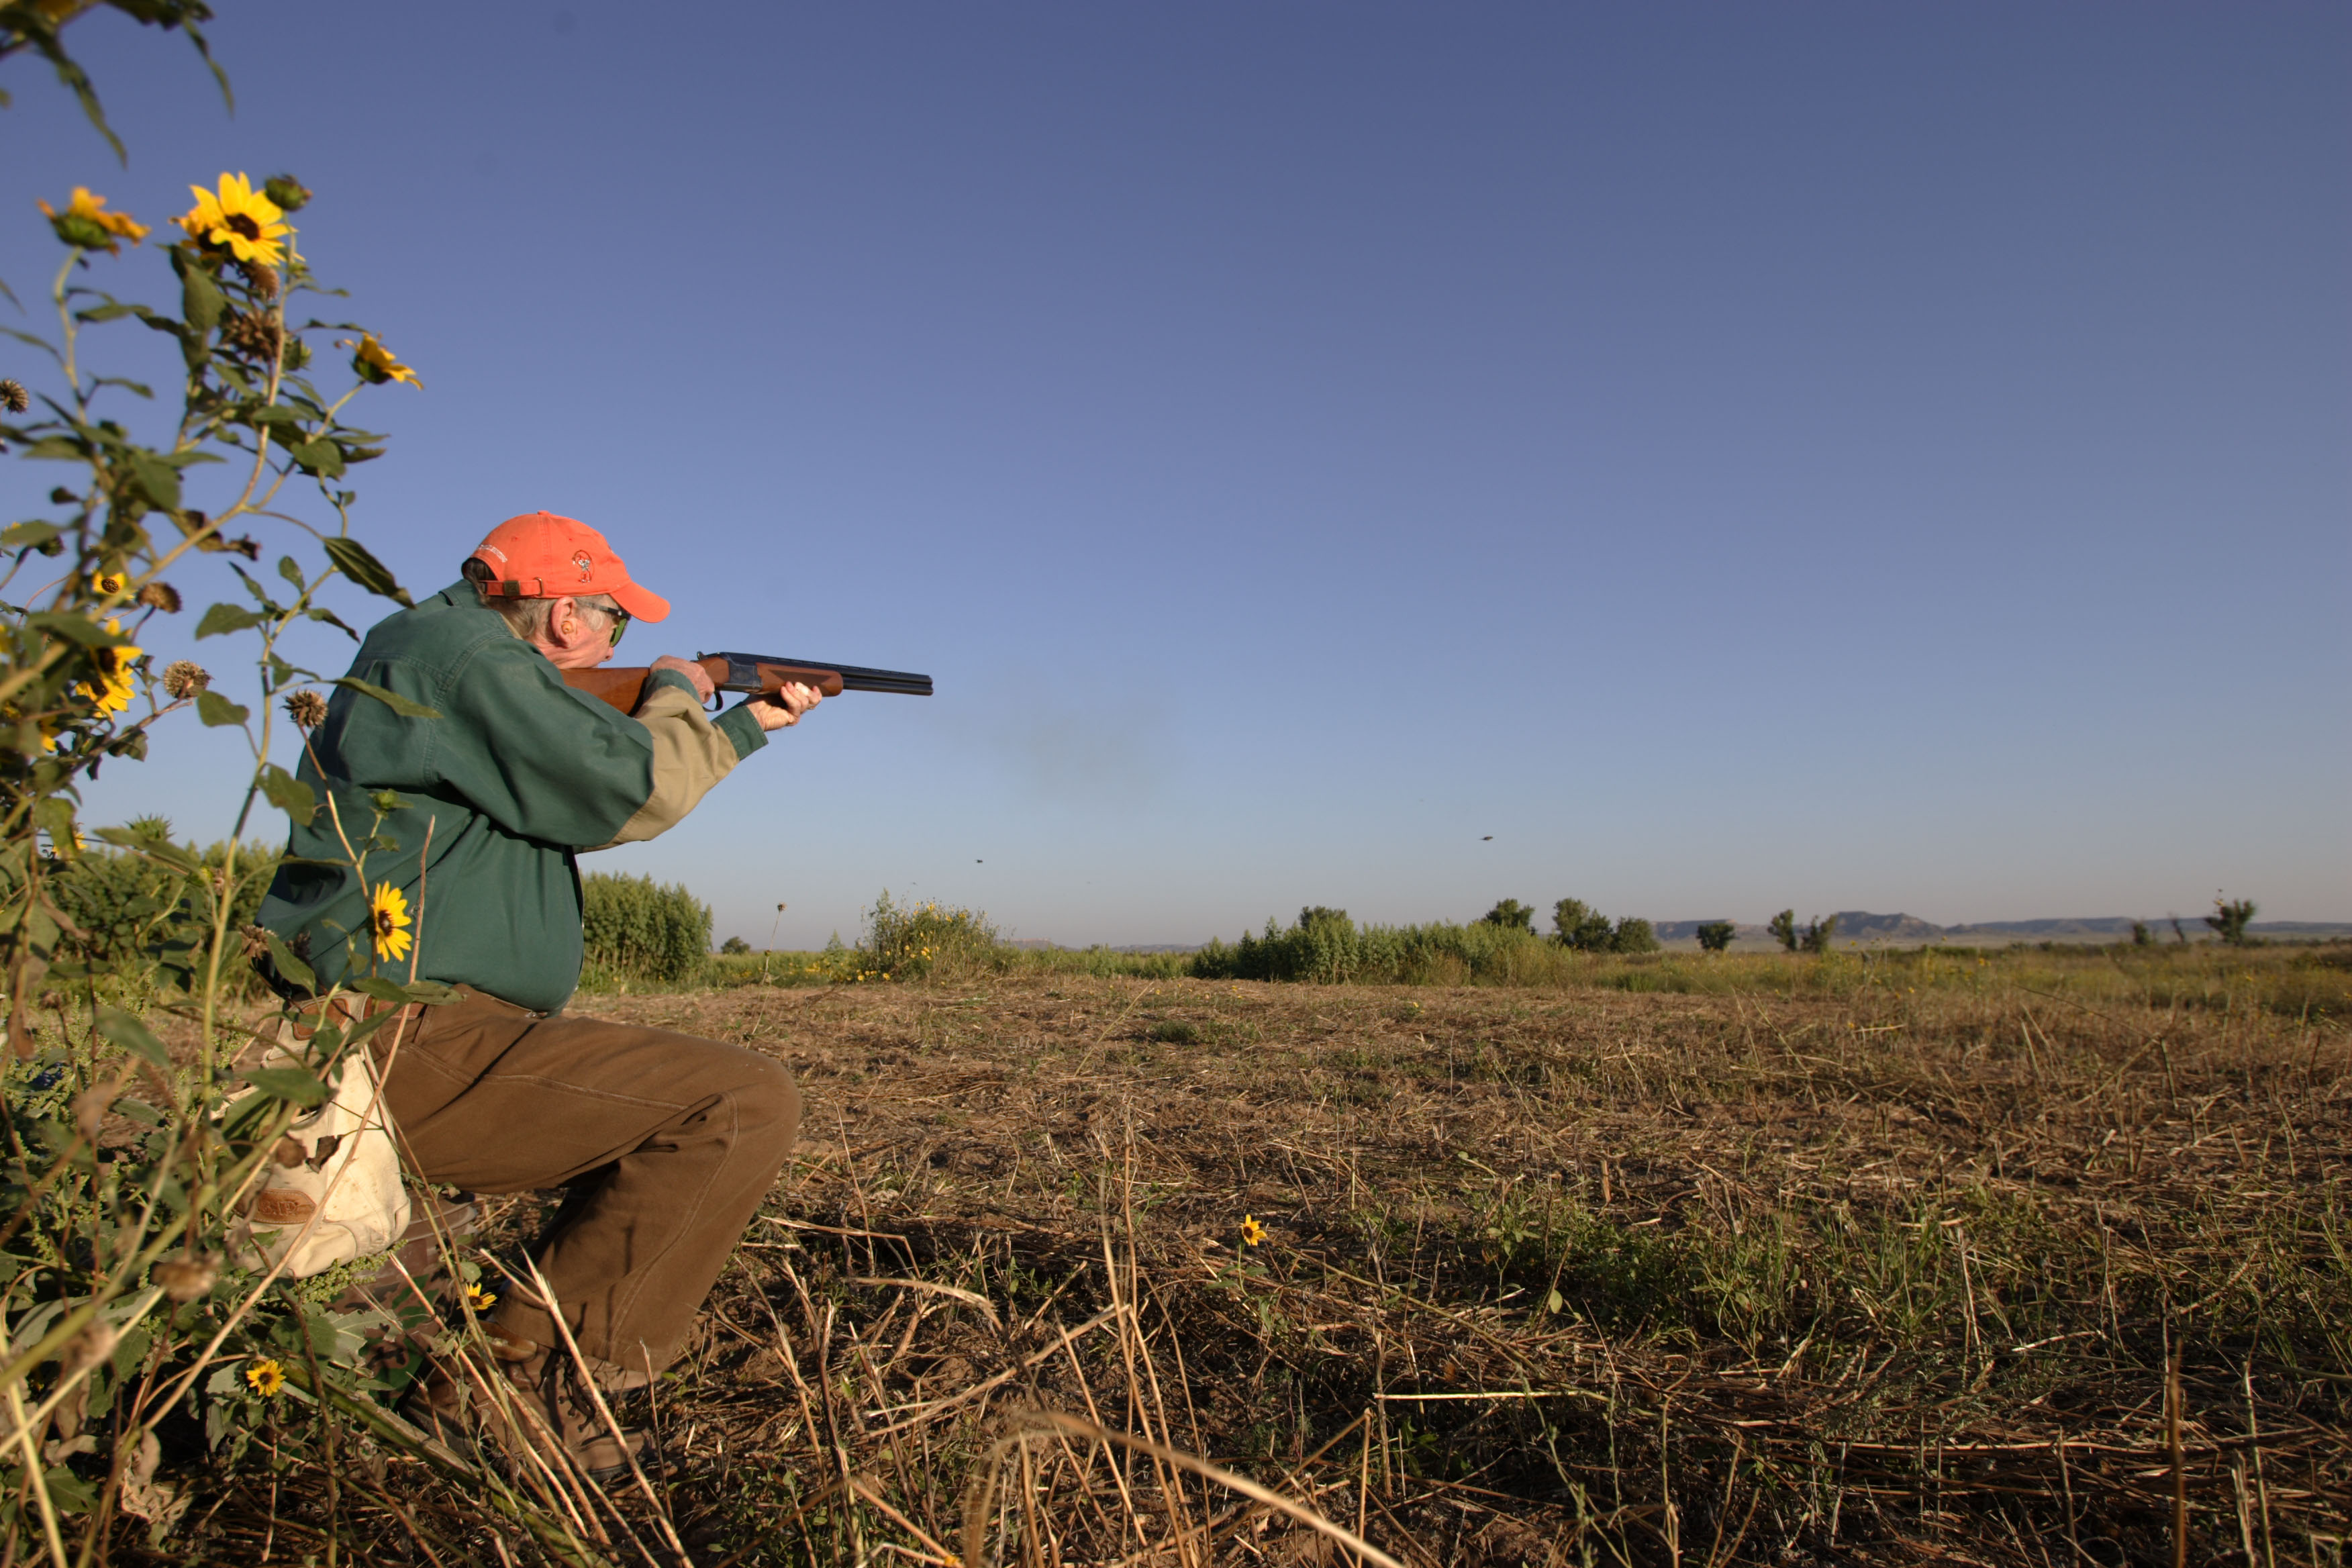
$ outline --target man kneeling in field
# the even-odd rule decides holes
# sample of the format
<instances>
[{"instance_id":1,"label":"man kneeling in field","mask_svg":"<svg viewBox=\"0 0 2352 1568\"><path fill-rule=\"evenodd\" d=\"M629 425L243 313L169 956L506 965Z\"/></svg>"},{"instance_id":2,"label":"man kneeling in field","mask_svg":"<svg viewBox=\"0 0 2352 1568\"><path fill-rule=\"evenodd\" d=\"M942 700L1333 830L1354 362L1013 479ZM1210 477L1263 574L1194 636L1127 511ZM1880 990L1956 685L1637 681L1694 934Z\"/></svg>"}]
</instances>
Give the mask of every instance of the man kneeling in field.
<instances>
[{"instance_id":1,"label":"man kneeling in field","mask_svg":"<svg viewBox=\"0 0 2352 1568\"><path fill-rule=\"evenodd\" d=\"M554 1300L504 1289L488 1338L519 1394L592 1472L624 1466L627 1451L599 1426L553 1323L558 1310L602 1383L616 1390L643 1385L677 1357L695 1314L793 1146L801 1108L790 1071L775 1060L727 1044L564 1015L583 959L578 853L654 837L677 823L741 760L816 704L818 693L795 685L709 718L710 679L684 658L659 658L634 716L568 689L561 673L607 661L630 620L661 621L669 604L635 583L598 531L543 511L499 524L466 563L464 579L371 629L350 674L438 712L439 718L404 718L383 701L341 689L310 738L300 777L338 806L297 827L258 919L314 966L320 989L374 968L407 978L405 908L416 910L415 974L457 987L459 1003L417 1010L383 1091L404 1153L424 1181L495 1194L564 1186L569 1192L536 1258ZM367 899L339 834L362 837L385 790L398 796L376 832L399 847L369 855L370 879L399 889ZM467 1393L446 1370L425 1390L433 1414L458 1415Z\"/></svg>"}]
</instances>

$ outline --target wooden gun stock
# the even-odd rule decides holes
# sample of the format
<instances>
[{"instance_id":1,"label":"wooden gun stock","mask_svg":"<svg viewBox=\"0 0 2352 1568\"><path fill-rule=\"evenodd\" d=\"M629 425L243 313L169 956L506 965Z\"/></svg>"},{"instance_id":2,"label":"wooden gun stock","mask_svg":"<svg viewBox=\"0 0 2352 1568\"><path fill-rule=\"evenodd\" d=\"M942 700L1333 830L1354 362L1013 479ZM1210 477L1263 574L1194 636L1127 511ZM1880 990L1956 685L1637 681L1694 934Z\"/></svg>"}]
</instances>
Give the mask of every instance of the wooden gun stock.
<instances>
[{"instance_id":1,"label":"wooden gun stock","mask_svg":"<svg viewBox=\"0 0 2352 1568\"><path fill-rule=\"evenodd\" d=\"M827 666L803 661L737 653L698 655L697 660L717 689L751 695L773 693L787 684L805 685L825 697L839 696L845 689L931 695L932 684L929 676L852 666ZM648 666L563 670L564 684L625 714L633 713L642 700L652 671Z\"/></svg>"}]
</instances>

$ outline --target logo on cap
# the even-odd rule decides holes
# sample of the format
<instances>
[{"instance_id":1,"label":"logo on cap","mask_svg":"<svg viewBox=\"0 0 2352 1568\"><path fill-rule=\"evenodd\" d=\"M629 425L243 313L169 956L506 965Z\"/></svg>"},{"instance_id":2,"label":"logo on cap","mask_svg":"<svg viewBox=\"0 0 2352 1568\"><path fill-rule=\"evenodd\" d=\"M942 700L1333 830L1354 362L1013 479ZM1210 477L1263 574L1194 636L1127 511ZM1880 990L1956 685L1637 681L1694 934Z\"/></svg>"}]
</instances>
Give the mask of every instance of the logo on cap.
<instances>
[{"instance_id":1,"label":"logo on cap","mask_svg":"<svg viewBox=\"0 0 2352 1568\"><path fill-rule=\"evenodd\" d=\"M584 549L574 552L571 561L580 569L580 580L584 584L592 579L593 563L589 553Z\"/></svg>"}]
</instances>

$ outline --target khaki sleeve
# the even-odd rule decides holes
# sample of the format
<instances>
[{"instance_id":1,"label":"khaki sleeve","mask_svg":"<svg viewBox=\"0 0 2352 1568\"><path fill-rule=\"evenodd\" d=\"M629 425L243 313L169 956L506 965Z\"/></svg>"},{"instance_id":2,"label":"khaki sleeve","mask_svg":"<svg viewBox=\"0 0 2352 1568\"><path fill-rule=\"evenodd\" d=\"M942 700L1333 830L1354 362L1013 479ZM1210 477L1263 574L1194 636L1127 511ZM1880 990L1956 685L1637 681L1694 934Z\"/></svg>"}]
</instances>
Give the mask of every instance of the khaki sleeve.
<instances>
[{"instance_id":1,"label":"khaki sleeve","mask_svg":"<svg viewBox=\"0 0 2352 1568\"><path fill-rule=\"evenodd\" d=\"M646 801L626 821L616 837L598 849L654 838L683 819L703 796L732 770L740 759L737 742L713 722L693 693L681 684L657 680L631 717L648 731L653 748L653 787Z\"/></svg>"}]
</instances>

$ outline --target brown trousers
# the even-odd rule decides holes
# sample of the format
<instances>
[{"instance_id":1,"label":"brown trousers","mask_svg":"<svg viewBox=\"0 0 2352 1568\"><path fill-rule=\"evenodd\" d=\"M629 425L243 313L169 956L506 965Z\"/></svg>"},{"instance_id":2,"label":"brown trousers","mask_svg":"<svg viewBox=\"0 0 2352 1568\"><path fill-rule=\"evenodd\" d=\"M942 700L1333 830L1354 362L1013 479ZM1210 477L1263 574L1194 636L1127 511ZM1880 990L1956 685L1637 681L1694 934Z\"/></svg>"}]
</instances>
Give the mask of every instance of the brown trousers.
<instances>
[{"instance_id":1,"label":"brown trousers","mask_svg":"<svg viewBox=\"0 0 2352 1568\"><path fill-rule=\"evenodd\" d=\"M568 1194L536 1258L583 1353L634 1373L657 1373L677 1356L693 1318L792 1150L801 1110L797 1090L785 1065L740 1047L684 1035L557 1014L540 1016L465 986L460 1004L425 1008L406 1030L383 1090L405 1152L424 1179L491 1194L565 1186ZM548 1346L561 1343L546 1309L500 1282L496 1317L504 1331ZM389 1046L394 1028L376 1034L378 1050Z\"/></svg>"}]
</instances>

